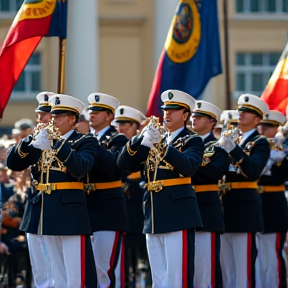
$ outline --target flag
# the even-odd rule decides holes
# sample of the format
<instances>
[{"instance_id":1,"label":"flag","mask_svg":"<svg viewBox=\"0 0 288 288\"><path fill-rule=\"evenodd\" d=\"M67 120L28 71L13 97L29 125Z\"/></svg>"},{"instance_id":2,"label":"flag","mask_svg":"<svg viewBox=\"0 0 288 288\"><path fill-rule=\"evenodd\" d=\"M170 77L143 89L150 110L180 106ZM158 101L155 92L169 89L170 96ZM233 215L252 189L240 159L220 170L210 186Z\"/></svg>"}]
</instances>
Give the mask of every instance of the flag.
<instances>
[{"instance_id":1,"label":"flag","mask_svg":"<svg viewBox=\"0 0 288 288\"><path fill-rule=\"evenodd\" d=\"M147 117L152 115L160 117L162 113L160 109L161 103L160 97L162 92L168 89L175 89L183 91L191 95L196 98L199 98L210 78L222 73L219 37L217 6L217 0L179 0L177 8L170 27L162 53L159 60L148 102Z\"/></svg>"},{"instance_id":2,"label":"flag","mask_svg":"<svg viewBox=\"0 0 288 288\"><path fill-rule=\"evenodd\" d=\"M25 0L18 12L8 32L0 51L0 119L2 118L3 112L9 99L11 93L15 84L33 52L43 37L56 36L66 39L67 23L67 0Z\"/></svg>"},{"instance_id":3,"label":"flag","mask_svg":"<svg viewBox=\"0 0 288 288\"><path fill-rule=\"evenodd\" d=\"M281 112L286 116L286 107L288 103L288 41L285 47L279 60L274 71L269 80L267 85L260 98L268 104L270 110L277 110Z\"/></svg>"}]
</instances>

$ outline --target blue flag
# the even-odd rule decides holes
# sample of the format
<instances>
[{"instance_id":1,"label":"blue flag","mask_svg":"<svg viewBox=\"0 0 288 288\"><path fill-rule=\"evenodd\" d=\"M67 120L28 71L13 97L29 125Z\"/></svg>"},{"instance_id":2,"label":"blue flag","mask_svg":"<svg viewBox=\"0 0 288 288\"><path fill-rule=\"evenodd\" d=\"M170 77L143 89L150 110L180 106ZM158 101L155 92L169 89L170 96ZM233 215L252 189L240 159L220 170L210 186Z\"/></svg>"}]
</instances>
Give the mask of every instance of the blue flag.
<instances>
[{"instance_id":1,"label":"blue flag","mask_svg":"<svg viewBox=\"0 0 288 288\"><path fill-rule=\"evenodd\" d=\"M171 24L155 75L149 99L148 105L147 116L155 115L159 117L162 114L160 109L161 103L160 97L162 92L169 89L175 89L183 91L191 95L197 99L203 91L210 78L222 73L217 10L217 0L179 0L174 17Z\"/></svg>"}]
</instances>

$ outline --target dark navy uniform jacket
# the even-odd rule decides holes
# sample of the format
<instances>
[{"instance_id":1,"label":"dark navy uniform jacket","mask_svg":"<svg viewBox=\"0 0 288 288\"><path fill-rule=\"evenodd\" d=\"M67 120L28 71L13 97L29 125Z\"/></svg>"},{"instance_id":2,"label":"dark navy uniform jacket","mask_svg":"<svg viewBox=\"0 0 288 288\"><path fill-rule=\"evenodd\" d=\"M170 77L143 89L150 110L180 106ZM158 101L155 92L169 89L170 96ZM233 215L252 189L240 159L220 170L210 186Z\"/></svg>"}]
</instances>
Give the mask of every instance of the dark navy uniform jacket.
<instances>
[{"instance_id":1,"label":"dark navy uniform jacket","mask_svg":"<svg viewBox=\"0 0 288 288\"><path fill-rule=\"evenodd\" d=\"M211 131L209 136L204 139L205 150L204 151L204 161L208 162L204 167L203 163L196 173L192 178L193 185L205 185L214 184L218 186L218 181L222 179L223 175L227 172L229 165L229 160L228 155L225 150L219 147L215 147L217 140ZM200 192L196 193L198 203L203 224L203 231L212 232L224 233L224 222L222 204L219 196L219 192L215 191L211 191L207 190L207 192ZM212 156L208 156L211 152ZM205 159L206 156L209 159Z\"/></svg>"},{"instance_id":2,"label":"dark navy uniform jacket","mask_svg":"<svg viewBox=\"0 0 288 288\"><path fill-rule=\"evenodd\" d=\"M263 215L264 221L264 233L287 232L288 228L288 212L287 201L284 192L267 192L260 194L262 202ZM262 175L258 183L260 187L266 185L274 186L284 185L284 184L288 177L288 161L285 157L280 166L274 164L271 169L271 175Z\"/></svg>"},{"instance_id":3,"label":"dark navy uniform jacket","mask_svg":"<svg viewBox=\"0 0 288 288\"><path fill-rule=\"evenodd\" d=\"M6 202L7 202L12 195L14 195L15 191L14 190L14 184L12 183L0 183L0 206L1 206Z\"/></svg>"},{"instance_id":4,"label":"dark navy uniform jacket","mask_svg":"<svg viewBox=\"0 0 288 288\"><path fill-rule=\"evenodd\" d=\"M142 207L143 203L143 198L145 190L139 186L141 181L144 181L145 179L140 171L133 173L123 173L123 178L123 182L125 185L124 189L126 198L126 206L128 218L129 226L128 233L142 234L144 222L144 215Z\"/></svg>"},{"instance_id":5,"label":"dark navy uniform jacket","mask_svg":"<svg viewBox=\"0 0 288 288\"><path fill-rule=\"evenodd\" d=\"M183 184L172 186L164 186L162 190L158 192L145 192L143 206L145 218L143 233L151 233L155 234L172 232L187 229L201 229L202 223L194 189L191 184ZM156 180L172 179L186 177L191 177L197 170L202 162L204 147L202 139L196 135L190 135L193 133L185 128L176 137L173 142L169 144L163 159L158 167ZM133 172L142 170L149 154L150 148L140 144L143 138L142 134L141 136L134 136L123 149L119 158L119 164L123 170ZM150 174L150 179L153 179L154 170Z\"/></svg>"},{"instance_id":6,"label":"dark navy uniform jacket","mask_svg":"<svg viewBox=\"0 0 288 288\"><path fill-rule=\"evenodd\" d=\"M246 189L233 189L224 194L222 198L224 211L225 231L228 232L259 232L263 231L263 221L261 199L257 189L250 188ZM226 178L226 182L254 182L258 180L266 164L270 154L270 150L268 141L264 136L260 136L256 130L247 139L241 146L237 145L230 153L232 163L238 162L240 167L240 173L227 171Z\"/></svg>"},{"instance_id":7,"label":"dark navy uniform jacket","mask_svg":"<svg viewBox=\"0 0 288 288\"><path fill-rule=\"evenodd\" d=\"M35 234L52 235L86 235L91 234L91 232L84 190L76 189L54 190L50 194L40 193L34 186L34 191L27 201L26 208L22 221L21 228L24 231ZM51 165L55 168L50 169L49 183L70 182L82 182L83 177L91 170L97 153L98 141L90 134L83 135L74 131L59 151L57 157L63 164L66 168L65 172L59 171L55 162ZM9 153L7 159L7 166L11 169L17 171L23 170L32 165L31 171L34 181L40 182L41 166L40 162L42 151L30 145L32 139L30 136L21 141L18 146L14 146ZM26 157L21 158L18 152L19 147L23 153L28 153ZM60 147L60 140L54 146L56 149ZM43 183L46 183L46 174L44 172Z\"/></svg>"},{"instance_id":8,"label":"dark navy uniform jacket","mask_svg":"<svg viewBox=\"0 0 288 288\"><path fill-rule=\"evenodd\" d=\"M98 189L87 195L87 200L90 219L93 232L100 231L128 231L128 222L125 201L124 191L122 187L106 189ZM112 182L121 180L121 171L117 166L117 157L120 149L127 143L128 139L122 134L117 133L114 127L111 126L100 139L101 148L96 158L92 169L89 173L89 183L101 183Z\"/></svg>"}]
</instances>

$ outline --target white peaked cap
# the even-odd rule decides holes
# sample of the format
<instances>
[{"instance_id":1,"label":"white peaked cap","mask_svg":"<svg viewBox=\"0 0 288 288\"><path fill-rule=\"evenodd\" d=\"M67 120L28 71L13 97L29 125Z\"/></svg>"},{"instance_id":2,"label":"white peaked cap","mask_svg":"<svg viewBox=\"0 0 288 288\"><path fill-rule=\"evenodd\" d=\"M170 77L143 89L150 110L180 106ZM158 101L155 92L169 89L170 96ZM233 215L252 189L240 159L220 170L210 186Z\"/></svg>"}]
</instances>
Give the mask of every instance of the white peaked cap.
<instances>
[{"instance_id":1,"label":"white peaked cap","mask_svg":"<svg viewBox=\"0 0 288 288\"><path fill-rule=\"evenodd\" d=\"M136 109L132 107L124 105L121 105L116 109L115 114L115 118L114 118L116 122L127 121L134 121L139 123L140 125L145 119L146 121L146 117L143 113Z\"/></svg>"},{"instance_id":2,"label":"white peaked cap","mask_svg":"<svg viewBox=\"0 0 288 288\"><path fill-rule=\"evenodd\" d=\"M196 100L190 95L182 91L176 90L165 90L161 95L161 99L164 104L160 107L165 110L170 109L174 109L185 108L190 111L194 108L195 102Z\"/></svg>"},{"instance_id":3,"label":"white peaked cap","mask_svg":"<svg viewBox=\"0 0 288 288\"><path fill-rule=\"evenodd\" d=\"M268 113L269 109L268 105L256 95L248 94L243 94L239 97L238 102L238 111L245 111L256 114L257 115L261 117L262 117Z\"/></svg>"},{"instance_id":4,"label":"white peaked cap","mask_svg":"<svg viewBox=\"0 0 288 288\"><path fill-rule=\"evenodd\" d=\"M192 114L196 113L199 114L203 114L211 117L217 120L218 121L222 112L222 110L213 104L209 102L201 100L197 101L196 101Z\"/></svg>"},{"instance_id":5,"label":"white peaked cap","mask_svg":"<svg viewBox=\"0 0 288 288\"><path fill-rule=\"evenodd\" d=\"M263 118L261 121L261 123L266 124L270 124L279 126L279 125L283 126L286 121L286 118L283 113L280 112L275 110L270 110Z\"/></svg>"},{"instance_id":6,"label":"white peaked cap","mask_svg":"<svg viewBox=\"0 0 288 288\"><path fill-rule=\"evenodd\" d=\"M36 97L36 98L38 102L38 106L35 110L35 112L50 112L51 108L51 103L49 101L50 96L55 95L55 93L46 91L39 93Z\"/></svg>"},{"instance_id":7,"label":"white peaked cap","mask_svg":"<svg viewBox=\"0 0 288 288\"><path fill-rule=\"evenodd\" d=\"M62 94L54 94L56 95L52 95L49 99L49 103L50 102L52 107L51 109L51 113L54 114L59 114L67 112L72 112L77 114L81 114L85 106L82 101L78 99L68 95Z\"/></svg>"},{"instance_id":8,"label":"white peaked cap","mask_svg":"<svg viewBox=\"0 0 288 288\"><path fill-rule=\"evenodd\" d=\"M238 110L223 110L222 114L221 112L220 121L221 123L238 122L239 118L239 115Z\"/></svg>"},{"instance_id":9,"label":"white peaked cap","mask_svg":"<svg viewBox=\"0 0 288 288\"><path fill-rule=\"evenodd\" d=\"M107 94L101 93L95 92L97 93L91 93L88 97L88 101L90 105L89 108L92 111L104 111L108 109L115 113L116 108L120 105L120 103L116 98L112 96Z\"/></svg>"}]
</instances>

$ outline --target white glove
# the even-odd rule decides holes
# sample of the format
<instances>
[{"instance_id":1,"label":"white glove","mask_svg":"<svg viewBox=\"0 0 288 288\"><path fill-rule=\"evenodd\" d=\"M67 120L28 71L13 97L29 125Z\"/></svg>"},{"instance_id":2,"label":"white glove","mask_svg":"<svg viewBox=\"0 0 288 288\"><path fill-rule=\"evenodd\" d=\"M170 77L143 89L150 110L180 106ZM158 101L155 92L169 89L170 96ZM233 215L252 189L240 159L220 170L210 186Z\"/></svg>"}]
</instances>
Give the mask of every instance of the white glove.
<instances>
[{"instance_id":1,"label":"white glove","mask_svg":"<svg viewBox=\"0 0 288 288\"><path fill-rule=\"evenodd\" d=\"M223 149L228 153L230 153L236 146L236 145L232 136L230 135L224 136L226 135L221 135L220 139L218 141L218 146L219 146Z\"/></svg>"},{"instance_id":2,"label":"white glove","mask_svg":"<svg viewBox=\"0 0 288 288\"><path fill-rule=\"evenodd\" d=\"M275 162L279 162L283 160L286 156L286 155L285 151L279 150L273 150L273 148L270 152L270 159Z\"/></svg>"},{"instance_id":3,"label":"white glove","mask_svg":"<svg viewBox=\"0 0 288 288\"><path fill-rule=\"evenodd\" d=\"M283 132L278 131L280 132L277 132L274 138L274 142L277 147L278 147L282 146L285 140L285 138L282 133Z\"/></svg>"},{"instance_id":4,"label":"white glove","mask_svg":"<svg viewBox=\"0 0 288 288\"><path fill-rule=\"evenodd\" d=\"M43 150L49 150L51 148L50 141L49 141L47 136L48 136L46 129L42 129L39 133L31 143L35 148Z\"/></svg>"},{"instance_id":5,"label":"white glove","mask_svg":"<svg viewBox=\"0 0 288 288\"><path fill-rule=\"evenodd\" d=\"M147 132L145 133L149 134L152 139L153 143L157 143L158 142L161 135L160 134L159 127L156 127L156 128L151 124L152 125L148 125Z\"/></svg>"},{"instance_id":6,"label":"white glove","mask_svg":"<svg viewBox=\"0 0 288 288\"><path fill-rule=\"evenodd\" d=\"M149 124L147 127L146 131L143 133L143 137L144 136L142 141L141 144L147 147L151 148L153 145L154 144L158 142L160 137L160 133L159 129L154 127L154 126Z\"/></svg>"}]
</instances>

